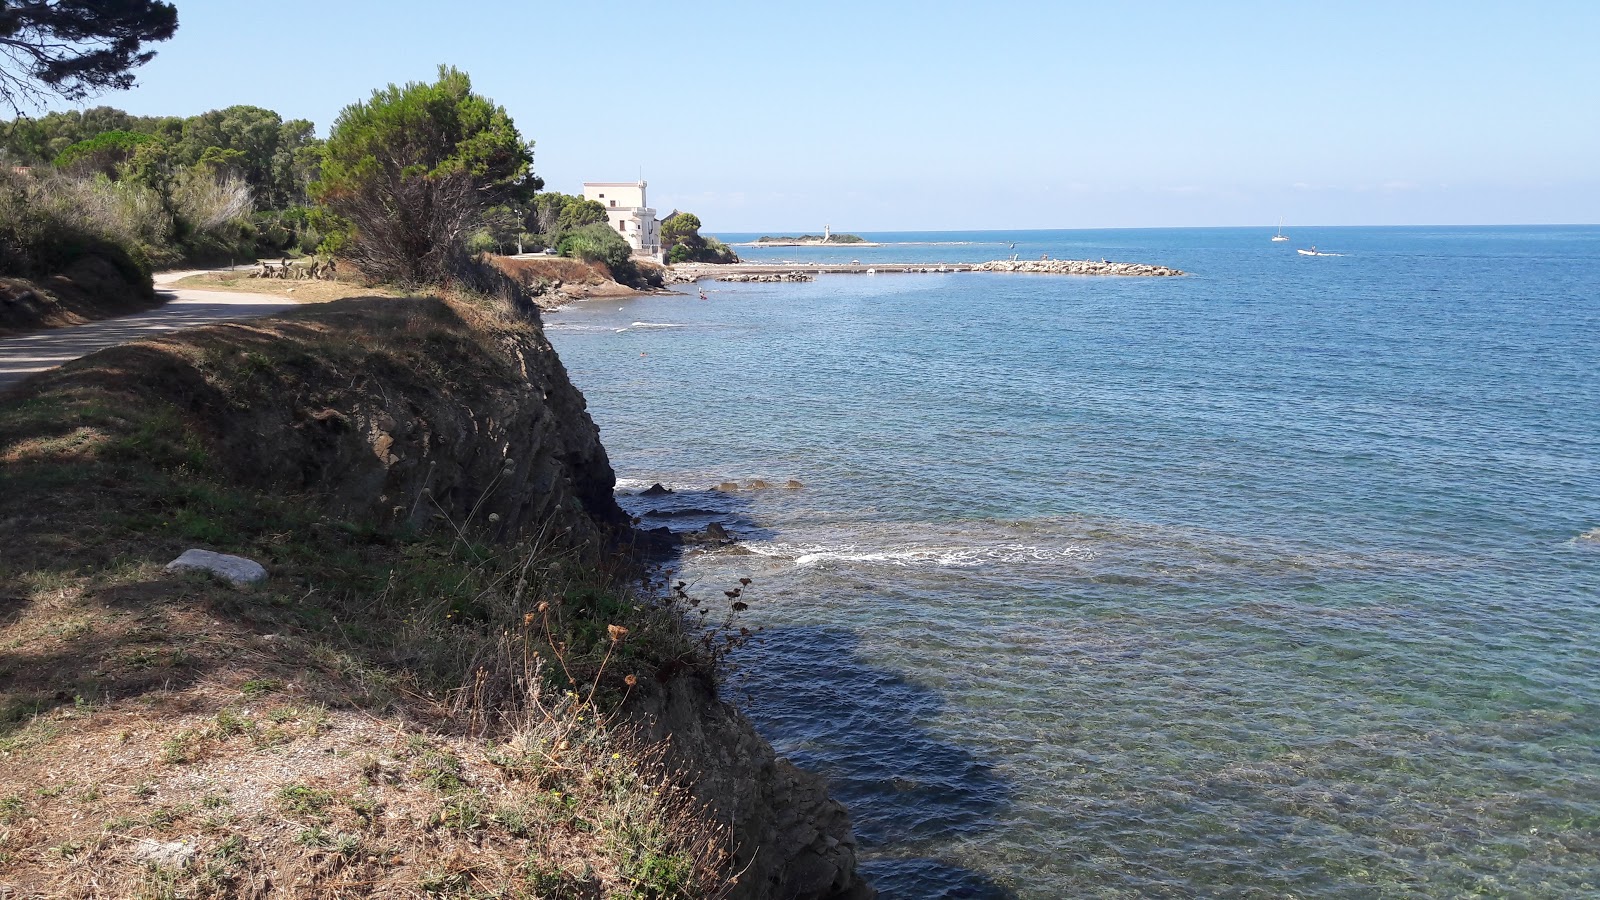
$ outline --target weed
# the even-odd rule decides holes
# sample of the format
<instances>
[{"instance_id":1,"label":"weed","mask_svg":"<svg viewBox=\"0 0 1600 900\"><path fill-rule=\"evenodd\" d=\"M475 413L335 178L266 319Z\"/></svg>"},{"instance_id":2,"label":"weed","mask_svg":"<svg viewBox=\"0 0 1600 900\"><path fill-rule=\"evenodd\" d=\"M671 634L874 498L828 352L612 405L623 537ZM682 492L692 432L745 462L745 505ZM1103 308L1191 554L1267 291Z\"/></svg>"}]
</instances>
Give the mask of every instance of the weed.
<instances>
[{"instance_id":1,"label":"weed","mask_svg":"<svg viewBox=\"0 0 1600 900\"><path fill-rule=\"evenodd\" d=\"M226 864L242 858L245 846L244 839L237 835L231 835L219 843L213 853L214 858Z\"/></svg>"},{"instance_id":2,"label":"weed","mask_svg":"<svg viewBox=\"0 0 1600 900\"><path fill-rule=\"evenodd\" d=\"M153 797L156 793L156 786L154 781L149 780L145 780L137 783L130 788L130 792L135 798L146 799Z\"/></svg>"},{"instance_id":3,"label":"weed","mask_svg":"<svg viewBox=\"0 0 1600 900\"><path fill-rule=\"evenodd\" d=\"M158 807L150 813L146 820L146 824L159 831L165 831L184 818L185 818L191 808L185 805L177 807L165 806Z\"/></svg>"},{"instance_id":4,"label":"weed","mask_svg":"<svg viewBox=\"0 0 1600 900\"><path fill-rule=\"evenodd\" d=\"M119 816L106 821L103 825L103 829L108 832L124 832L130 830L143 824L142 820L132 816Z\"/></svg>"},{"instance_id":5,"label":"weed","mask_svg":"<svg viewBox=\"0 0 1600 900\"><path fill-rule=\"evenodd\" d=\"M333 802L334 796L331 791L316 789L300 785L291 785L280 789L278 796L280 808L287 813L306 815L319 815Z\"/></svg>"},{"instance_id":6,"label":"weed","mask_svg":"<svg viewBox=\"0 0 1600 900\"><path fill-rule=\"evenodd\" d=\"M332 845L334 852L346 858L352 858L359 854L361 843L359 836L352 834L341 832L336 835Z\"/></svg>"},{"instance_id":7,"label":"weed","mask_svg":"<svg viewBox=\"0 0 1600 900\"><path fill-rule=\"evenodd\" d=\"M362 822L369 825L373 824L381 805L373 798L358 795L349 797L345 800L345 804L356 816Z\"/></svg>"},{"instance_id":8,"label":"weed","mask_svg":"<svg viewBox=\"0 0 1600 900\"><path fill-rule=\"evenodd\" d=\"M475 797L459 797L444 803L439 815L439 825L448 830L462 833L478 830L485 826L487 821L480 801Z\"/></svg>"},{"instance_id":9,"label":"weed","mask_svg":"<svg viewBox=\"0 0 1600 900\"><path fill-rule=\"evenodd\" d=\"M185 764L194 762L199 758L205 735L196 729L183 729L162 743L161 760L169 764Z\"/></svg>"},{"instance_id":10,"label":"weed","mask_svg":"<svg viewBox=\"0 0 1600 900\"><path fill-rule=\"evenodd\" d=\"M414 776L420 778L428 787L447 793L457 791L462 787L461 774L462 768L460 759L447 751L431 751L424 754L414 772Z\"/></svg>"},{"instance_id":11,"label":"weed","mask_svg":"<svg viewBox=\"0 0 1600 900\"><path fill-rule=\"evenodd\" d=\"M460 896L470 888L470 882L466 874L435 869L430 869L422 874L418 882L418 887L427 895L433 897L445 897Z\"/></svg>"},{"instance_id":12,"label":"weed","mask_svg":"<svg viewBox=\"0 0 1600 900\"><path fill-rule=\"evenodd\" d=\"M264 678L247 680L239 686L241 693L247 698L254 698L281 691L283 687L282 682L276 679Z\"/></svg>"},{"instance_id":13,"label":"weed","mask_svg":"<svg viewBox=\"0 0 1600 900\"><path fill-rule=\"evenodd\" d=\"M0 823L9 823L20 819L27 809L23 797L19 794L12 794L0 799Z\"/></svg>"},{"instance_id":14,"label":"weed","mask_svg":"<svg viewBox=\"0 0 1600 900\"><path fill-rule=\"evenodd\" d=\"M222 739L255 731L256 725L252 720L242 716L230 709L225 708L218 711L215 717L213 725L213 733Z\"/></svg>"}]
</instances>

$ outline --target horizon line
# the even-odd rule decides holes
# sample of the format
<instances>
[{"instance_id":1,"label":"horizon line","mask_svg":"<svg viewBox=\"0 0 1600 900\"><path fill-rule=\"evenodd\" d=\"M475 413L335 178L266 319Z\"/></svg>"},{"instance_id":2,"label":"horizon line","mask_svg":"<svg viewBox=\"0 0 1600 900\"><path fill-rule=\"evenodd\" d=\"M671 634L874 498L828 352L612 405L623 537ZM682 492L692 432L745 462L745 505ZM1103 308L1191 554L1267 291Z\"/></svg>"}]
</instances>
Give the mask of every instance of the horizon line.
<instances>
[{"instance_id":1,"label":"horizon line","mask_svg":"<svg viewBox=\"0 0 1600 900\"><path fill-rule=\"evenodd\" d=\"M1040 231L1230 230L1240 230L1279 227L1271 223L1255 225L1163 225L1117 226L1030 227L1020 228L876 228L857 231L833 229L835 234L900 233L1003 233ZM1600 222L1545 222L1541 223L1421 223L1395 224L1300 224L1283 228L1359 228L1382 229L1426 228L1550 228L1563 227L1589 228L1600 227ZM820 229L809 227L801 229L706 229L712 233L759 234L770 236L806 234Z\"/></svg>"}]
</instances>

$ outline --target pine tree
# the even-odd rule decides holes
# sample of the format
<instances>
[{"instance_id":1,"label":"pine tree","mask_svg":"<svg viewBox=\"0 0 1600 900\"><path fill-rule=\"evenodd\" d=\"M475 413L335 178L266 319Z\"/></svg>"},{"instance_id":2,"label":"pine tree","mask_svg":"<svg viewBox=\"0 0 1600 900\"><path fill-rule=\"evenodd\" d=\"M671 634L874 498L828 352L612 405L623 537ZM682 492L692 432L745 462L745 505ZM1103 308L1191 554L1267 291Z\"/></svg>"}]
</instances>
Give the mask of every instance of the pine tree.
<instances>
[{"instance_id":1,"label":"pine tree","mask_svg":"<svg viewBox=\"0 0 1600 900\"><path fill-rule=\"evenodd\" d=\"M24 104L35 104L52 94L73 102L103 91L128 89L134 82L132 70L149 61L155 54L143 46L173 37L178 25L176 7L160 0L0 0L0 99L19 114Z\"/></svg>"}]
</instances>

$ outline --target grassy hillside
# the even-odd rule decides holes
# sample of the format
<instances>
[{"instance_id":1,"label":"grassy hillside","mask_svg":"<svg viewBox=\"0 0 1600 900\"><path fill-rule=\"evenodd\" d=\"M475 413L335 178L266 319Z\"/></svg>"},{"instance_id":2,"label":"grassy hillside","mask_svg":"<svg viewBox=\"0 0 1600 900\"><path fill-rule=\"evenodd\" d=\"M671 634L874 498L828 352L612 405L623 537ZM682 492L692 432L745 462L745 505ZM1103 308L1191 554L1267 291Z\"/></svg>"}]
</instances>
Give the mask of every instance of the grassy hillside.
<instances>
[{"instance_id":1,"label":"grassy hillside","mask_svg":"<svg viewBox=\"0 0 1600 900\"><path fill-rule=\"evenodd\" d=\"M610 496L611 474L587 416L535 323L468 301L341 300L276 319L209 327L103 352L48 375L0 403L0 797L0 868L19 897L715 896L728 889L733 869L729 834L622 711L634 695L708 678L708 660L659 589L643 591L605 549L626 531ZM271 575L261 587L239 588L205 575L164 573L163 565L188 546L244 555L264 563Z\"/></svg>"}]
</instances>

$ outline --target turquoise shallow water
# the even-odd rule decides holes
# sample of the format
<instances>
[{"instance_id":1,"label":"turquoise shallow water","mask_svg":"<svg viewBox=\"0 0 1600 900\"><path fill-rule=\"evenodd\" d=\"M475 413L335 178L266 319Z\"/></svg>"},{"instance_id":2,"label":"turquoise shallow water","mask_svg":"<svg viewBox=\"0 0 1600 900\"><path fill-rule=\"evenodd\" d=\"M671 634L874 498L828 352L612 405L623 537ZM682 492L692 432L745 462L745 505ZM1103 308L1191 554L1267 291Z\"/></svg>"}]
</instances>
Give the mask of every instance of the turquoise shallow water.
<instances>
[{"instance_id":1,"label":"turquoise shallow water","mask_svg":"<svg viewBox=\"0 0 1600 900\"><path fill-rule=\"evenodd\" d=\"M707 285L709 300L683 295L581 305L549 316L550 335L590 405L622 482L622 501L652 526L728 522L744 544L686 558L682 575L708 600L745 575L762 640L741 653L732 691L782 752L829 777L854 814L871 872L888 897L1073 896L1574 896L1594 893L1600 870L1600 544L1579 539L1600 520L1600 227L1295 229L1290 245L1268 243L1271 228L879 235L883 248L747 250L747 258L958 262L1043 254L1172 264L1194 273L1182 279L1098 279L994 274L827 276L812 284ZM800 489L705 490L723 481L805 484ZM663 501L632 496L655 480L681 490ZM1313 243L1342 257L1299 257L1292 248Z\"/></svg>"}]
</instances>

